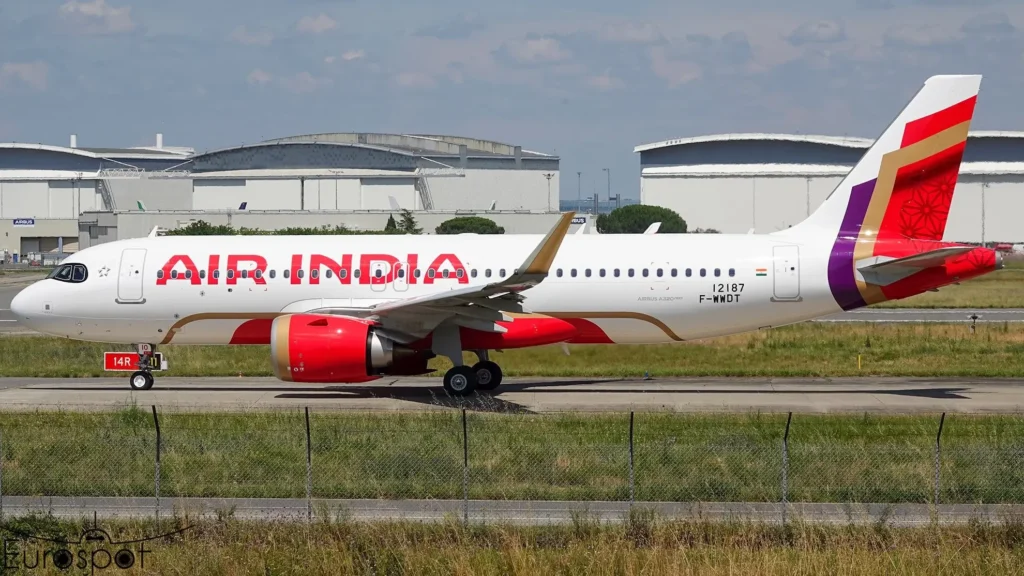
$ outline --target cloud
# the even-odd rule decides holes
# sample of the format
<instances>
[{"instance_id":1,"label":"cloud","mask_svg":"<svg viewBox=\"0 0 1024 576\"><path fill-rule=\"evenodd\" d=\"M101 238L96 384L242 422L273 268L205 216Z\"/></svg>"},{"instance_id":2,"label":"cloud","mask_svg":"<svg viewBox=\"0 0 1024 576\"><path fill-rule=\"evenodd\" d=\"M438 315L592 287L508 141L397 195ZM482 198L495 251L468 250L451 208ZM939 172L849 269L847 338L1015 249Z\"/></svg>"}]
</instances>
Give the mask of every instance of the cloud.
<instances>
[{"instance_id":1,"label":"cloud","mask_svg":"<svg viewBox=\"0 0 1024 576\"><path fill-rule=\"evenodd\" d=\"M362 48L357 50L351 50L347 51L341 55L341 58L346 61L352 61L364 58L365 56L365 52Z\"/></svg>"},{"instance_id":2,"label":"cloud","mask_svg":"<svg viewBox=\"0 0 1024 576\"><path fill-rule=\"evenodd\" d=\"M393 80L399 86L407 88L429 88L437 86L436 80L430 75L423 72L403 72L396 75Z\"/></svg>"},{"instance_id":3,"label":"cloud","mask_svg":"<svg viewBox=\"0 0 1024 576\"><path fill-rule=\"evenodd\" d=\"M648 23L625 22L605 25L598 34L599 39L607 42L644 44L655 43L664 40L664 37L655 25Z\"/></svg>"},{"instance_id":4,"label":"cloud","mask_svg":"<svg viewBox=\"0 0 1024 576\"><path fill-rule=\"evenodd\" d=\"M21 63L7 62L0 66L0 89L6 88L10 84L12 79L18 80L22 83L38 91L43 91L47 89L49 67L45 62L39 61Z\"/></svg>"},{"instance_id":5,"label":"cloud","mask_svg":"<svg viewBox=\"0 0 1024 576\"><path fill-rule=\"evenodd\" d=\"M456 40L469 38L474 32L485 29L486 25L477 20L476 16L471 14L465 14L449 22L426 26L414 32L415 36L436 38L446 40Z\"/></svg>"},{"instance_id":6,"label":"cloud","mask_svg":"<svg viewBox=\"0 0 1024 576\"><path fill-rule=\"evenodd\" d=\"M81 32L89 34L114 34L132 31L136 25L132 19L130 6L116 8L107 4L105 0L94 0L90 2L75 0L71 0L60 6L60 14Z\"/></svg>"},{"instance_id":7,"label":"cloud","mask_svg":"<svg viewBox=\"0 0 1024 576\"><path fill-rule=\"evenodd\" d=\"M236 28L232 33L230 38L237 43L245 45L253 45L266 46L271 44L274 38L273 34L269 31L261 31L249 32L244 25Z\"/></svg>"},{"instance_id":8,"label":"cloud","mask_svg":"<svg viewBox=\"0 0 1024 576\"><path fill-rule=\"evenodd\" d=\"M337 22L328 15L322 13L315 17L306 16L299 20L296 30L303 33L319 34L337 28Z\"/></svg>"},{"instance_id":9,"label":"cloud","mask_svg":"<svg viewBox=\"0 0 1024 576\"><path fill-rule=\"evenodd\" d=\"M545 64L561 62L567 60L571 57L571 53L562 47L558 39L549 37L531 37L523 39L505 42L495 53L498 57L520 64Z\"/></svg>"},{"instance_id":10,"label":"cloud","mask_svg":"<svg viewBox=\"0 0 1024 576\"><path fill-rule=\"evenodd\" d=\"M588 77L587 81L588 85L602 91L608 91L623 87L623 81L611 75L610 70L605 70L602 74Z\"/></svg>"},{"instance_id":11,"label":"cloud","mask_svg":"<svg viewBox=\"0 0 1024 576\"><path fill-rule=\"evenodd\" d=\"M990 37L1011 35L1016 32L1016 28L1010 21L1007 15L1003 13L986 13L974 16L961 27L961 31L965 34Z\"/></svg>"},{"instance_id":12,"label":"cloud","mask_svg":"<svg viewBox=\"0 0 1024 576\"><path fill-rule=\"evenodd\" d=\"M689 60L672 58L665 47L656 47L651 49L650 58L652 71L659 77L668 82L670 88L696 80L702 76L702 67Z\"/></svg>"},{"instance_id":13,"label":"cloud","mask_svg":"<svg viewBox=\"0 0 1024 576\"><path fill-rule=\"evenodd\" d=\"M273 79L270 73L258 68L250 72L247 77L247 83L251 85L264 85L268 83Z\"/></svg>"},{"instance_id":14,"label":"cloud","mask_svg":"<svg viewBox=\"0 0 1024 576\"><path fill-rule=\"evenodd\" d=\"M795 29L787 38L791 45L798 46L808 44L833 43L842 41L846 39L845 30L841 24L837 22L829 20L816 21L806 22Z\"/></svg>"},{"instance_id":15,"label":"cloud","mask_svg":"<svg viewBox=\"0 0 1024 576\"><path fill-rule=\"evenodd\" d=\"M316 90L320 87L331 83L329 78L316 77L308 72L304 71L289 77L282 78L278 81L288 90L297 94L303 94L312 92Z\"/></svg>"},{"instance_id":16,"label":"cloud","mask_svg":"<svg viewBox=\"0 0 1024 576\"><path fill-rule=\"evenodd\" d=\"M924 48L951 43L954 39L950 31L935 25L899 25L886 30L883 35L883 41L886 46L895 47Z\"/></svg>"}]
</instances>

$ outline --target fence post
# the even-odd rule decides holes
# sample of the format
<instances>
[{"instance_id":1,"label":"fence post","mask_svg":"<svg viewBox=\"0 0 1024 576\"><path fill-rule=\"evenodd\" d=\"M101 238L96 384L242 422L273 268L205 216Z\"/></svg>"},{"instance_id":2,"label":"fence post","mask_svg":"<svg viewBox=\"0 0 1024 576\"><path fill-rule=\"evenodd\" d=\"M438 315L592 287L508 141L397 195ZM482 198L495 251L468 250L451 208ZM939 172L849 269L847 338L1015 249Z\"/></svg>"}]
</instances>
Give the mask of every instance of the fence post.
<instances>
[{"instance_id":1,"label":"fence post","mask_svg":"<svg viewBox=\"0 0 1024 576\"><path fill-rule=\"evenodd\" d=\"M940 499L940 476L941 454L941 437L944 425L945 412L943 412L940 418L940 421L936 437L935 448L935 470L934 493L934 504L936 508L936 514Z\"/></svg>"},{"instance_id":2,"label":"fence post","mask_svg":"<svg viewBox=\"0 0 1024 576\"><path fill-rule=\"evenodd\" d=\"M305 409L306 452L306 488L307 510L307 520L311 522L312 518L312 473L311 450L311 432L309 408L308 405Z\"/></svg>"},{"instance_id":3,"label":"fence post","mask_svg":"<svg viewBox=\"0 0 1024 576\"><path fill-rule=\"evenodd\" d=\"M2 526L3 520L3 485L2 481L3 475L3 440L2 431L0 431L0 526Z\"/></svg>"},{"instance_id":4,"label":"fence post","mask_svg":"<svg viewBox=\"0 0 1024 576\"><path fill-rule=\"evenodd\" d=\"M155 496L155 517L158 524L160 516L160 492L161 448L161 433L157 411L155 405L151 405L156 435L155 456L154 484Z\"/></svg>"},{"instance_id":5,"label":"fence post","mask_svg":"<svg viewBox=\"0 0 1024 576\"><path fill-rule=\"evenodd\" d=\"M462 415L463 442L464 454L463 481L464 509L464 525L468 525L468 481L469 477L468 454L468 433L466 409L462 408Z\"/></svg>"},{"instance_id":6,"label":"fence post","mask_svg":"<svg viewBox=\"0 0 1024 576\"><path fill-rule=\"evenodd\" d=\"M635 480L634 457L634 412L630 411L629 430L629 487L630 509L633 506L635 498Z\"/></svg>"},{"instance_id":7,"label":"fence post","mask_svg":"<svg viewBox=\"0 0 1024 576\"><path fill-rule=\"evenodd\" d=\"M782 464L781 485L782 507L781 513L782 525L786 525L787 521L788 493L788 437L793 413L789 411L782 445Z\"/></svg>"}]
</instances>

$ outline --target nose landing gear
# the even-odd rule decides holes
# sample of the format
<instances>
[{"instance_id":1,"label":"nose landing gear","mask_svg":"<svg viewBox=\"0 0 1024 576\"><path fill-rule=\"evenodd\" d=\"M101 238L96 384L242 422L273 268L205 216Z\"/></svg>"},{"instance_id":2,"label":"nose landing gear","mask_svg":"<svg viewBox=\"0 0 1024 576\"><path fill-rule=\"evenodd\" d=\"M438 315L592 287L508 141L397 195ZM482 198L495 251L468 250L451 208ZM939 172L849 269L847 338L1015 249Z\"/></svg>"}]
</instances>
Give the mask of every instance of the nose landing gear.
<instances>
[{"instance_id":1,"label":"nose landing gear","mask_svg":"<svg viewBox=\"0 0 1024 576\"><path fill-rule=\"evenodd\" d=\"M137 344L138 360L137 366L139 370L133 373L129 380L129 384L132 390L150 390L154 384L154 378L152 374L153 364L153 357L156 349L156 345L144 344Z\"/></svg>"}]
</instances>

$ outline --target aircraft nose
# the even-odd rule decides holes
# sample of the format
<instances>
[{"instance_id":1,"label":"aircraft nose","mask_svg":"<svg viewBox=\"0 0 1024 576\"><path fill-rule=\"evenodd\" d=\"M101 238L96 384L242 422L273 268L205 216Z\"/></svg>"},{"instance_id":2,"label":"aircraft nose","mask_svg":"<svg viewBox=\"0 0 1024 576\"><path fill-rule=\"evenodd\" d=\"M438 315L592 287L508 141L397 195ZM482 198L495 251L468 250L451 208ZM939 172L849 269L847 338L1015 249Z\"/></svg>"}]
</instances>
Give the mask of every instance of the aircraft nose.
<instances>
[{"instance_id":1,"label":"aircraft nose","mask_svg":"<svg viewBox=\"0 0 1024 576\"><path fill-rule=\"evenodd\" d=\"M32 286L29 286L20 291L13 299L10 304L10 310L15 317L19 320L23 320L29 315L31 295L28 293L32 290Z\"/></svg>"}]
</instances>

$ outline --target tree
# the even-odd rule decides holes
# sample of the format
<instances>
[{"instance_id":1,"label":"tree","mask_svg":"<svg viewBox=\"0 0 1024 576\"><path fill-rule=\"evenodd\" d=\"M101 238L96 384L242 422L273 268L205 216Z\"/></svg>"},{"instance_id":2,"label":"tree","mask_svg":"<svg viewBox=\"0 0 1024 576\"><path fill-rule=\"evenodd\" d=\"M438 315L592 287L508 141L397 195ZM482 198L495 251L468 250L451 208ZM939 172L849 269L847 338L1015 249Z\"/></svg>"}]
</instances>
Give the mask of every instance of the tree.
<instances>
[{"instance_id":1,"label":"tree","mask_svg":"<svg viewBox=\"0 0 1024 576\"><path fill-rule=\"evenodd\" d=\"M438 234L456 234L465 233L488 234L504 234L504 228L497 225L494 221L487 218L472 216L458 217L447 220L441 223L434 231Z\"/></svg>"},{"instance_id":2,"label":"tree","mask_svg":"<svg viewBox=\"0 0 1024 576\"><path fill-rule=\"evenodd\" d=\"M214 225L202 220L190 222L188 225L175 229L167 230L165 235L178 236L196 236L200 235L204 236L217 235L234 235L238 233L229 225Z\"/></svg>"},{"instance_id":3,"label":"tree","mask_svg":"<svg viewBox=\"0 0 1024 576\"><path fill-rule=\"evenodd\" d=\"M389 215L389 217L384 230L385 233L393 233L397 232L397 225L393 215Z\"/></svg>"},{"instance_id":4,"label":"tree","mask_svg":"<svg viewBox=\"0 0 1024 576\"><path fill-rule=\"evenodd\" d=\"M410 210L404 209L401 212L401 221L398 225L398 230L404 234L422 234L422 229L418 227L417 223Z\"/></svg>"},{"instance_id":5,"label":"tree","mask_svg":"<svg viewBox=\"0 0 1024 576\"><path fill-rule=\"evenodd\" d=\"M662 222L657 234L672 233L687 233L687 224L679 214L672 210L663 207L648 205L635 204L621 207L614 210L610 213L599 215L597 221L598 232L602 234L642 234L653 222Z\"/></svg>"}]
</instances>

